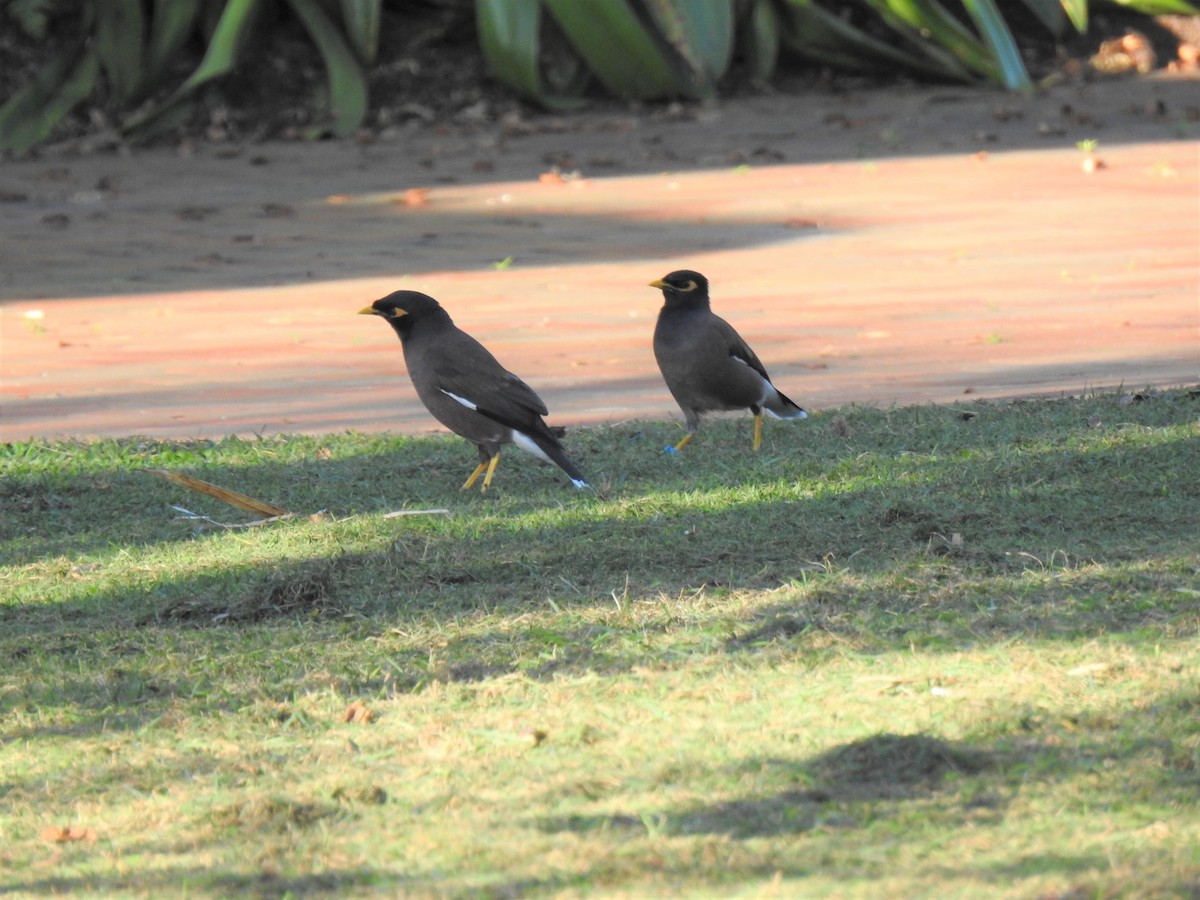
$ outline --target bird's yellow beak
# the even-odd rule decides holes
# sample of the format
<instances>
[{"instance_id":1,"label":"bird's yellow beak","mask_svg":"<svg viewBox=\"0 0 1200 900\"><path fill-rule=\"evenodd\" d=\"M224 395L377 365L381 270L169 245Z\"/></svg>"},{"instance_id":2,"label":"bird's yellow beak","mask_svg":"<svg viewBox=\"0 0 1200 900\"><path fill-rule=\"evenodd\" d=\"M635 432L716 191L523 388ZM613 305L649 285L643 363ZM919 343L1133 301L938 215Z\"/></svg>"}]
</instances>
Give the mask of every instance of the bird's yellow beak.
<instances>
[{"instance_id":1,"label":"bird's yellow beak","mask_svg":"<svg viewBox=\"0 0 1200 900\"><path fill-rule=\"evenodd\" d=\"M377 315L379 312L372 307L368 306L358 311L357 314L362 315Z\"/></svg>"},{"instance_id":2,"label":"bird's yellow beak","mask_svg":"<svg viewBox=\"0 0 1200 900\"><path fill-rule=\"evenodd\" d=\"M656 288L665 289L668 285L660 279L651 282L647 285Z\"/></svg>"}]
</instances>

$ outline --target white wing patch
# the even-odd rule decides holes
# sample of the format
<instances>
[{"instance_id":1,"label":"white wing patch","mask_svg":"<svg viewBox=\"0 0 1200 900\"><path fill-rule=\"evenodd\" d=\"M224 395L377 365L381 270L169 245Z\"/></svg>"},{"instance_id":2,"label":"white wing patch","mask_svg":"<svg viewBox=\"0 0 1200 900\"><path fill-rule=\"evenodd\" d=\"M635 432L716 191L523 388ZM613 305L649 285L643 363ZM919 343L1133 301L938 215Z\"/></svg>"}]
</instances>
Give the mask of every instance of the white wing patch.
<instances>
[{"instance_id":1,"label":"white wing patch","mask_svg":"<svg viewBox=\"0 0 1200 900\"><path fill-rule=\"evenodd\" d=\"M468 399L444 389L439 389L445 394L468 409L475 411L478 409L477 405Z\"/></svg>"},{"instance_id":2,"label":"white wing patch","mask_svg":"<svg viewBox=\"0 0 1200 900\"><path fill-rule=\"evenodd\" d=\"M512 433L512 441L515 445L547 463L554 465L554 461L548 457L544 451L527 435L513 428ZM591 486L585 481L571 477L574 487L578 489L587 489Z\"/></svg>"},{"instance_id":3,"label":"white wing patch","mask_svg":"<svg viewBox=\"0 0 1200 900\"><path fill-rule=\"evenodd\" d=\"M512 440L515 445L545 462L549 463L553 465L553 461L545 453L529 436L514 429L512 431Z\"/></svg>"},{"instance_id":4,"label":"white wing patch","mask_svg":"<svg viewBox=\"0 0 1200 900\"><path fill-rule=\"evenodd\" d=\"M783 416L775 412L766 405L766 401L773 399L778 399L779 395L777 390L767 382L768 390L761 405L763 412L775 419L782 419L786 418L795 419L804 419L808 418L808 414L802 409L791 415Z\"/></svg>"}]
</instances>

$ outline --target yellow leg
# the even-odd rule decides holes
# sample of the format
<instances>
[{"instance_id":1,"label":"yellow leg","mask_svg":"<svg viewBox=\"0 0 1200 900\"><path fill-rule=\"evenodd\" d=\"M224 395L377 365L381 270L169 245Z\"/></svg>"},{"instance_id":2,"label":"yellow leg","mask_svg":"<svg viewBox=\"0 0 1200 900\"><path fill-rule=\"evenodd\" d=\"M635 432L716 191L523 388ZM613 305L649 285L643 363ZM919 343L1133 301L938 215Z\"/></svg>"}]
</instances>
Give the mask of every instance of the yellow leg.
<instances>
[{"instance_id":1,"label":"yellow leg","mask_svg":"<svg viewBox=\"0 0 1200 900\"><path fill-rule=\"evenodd\" d=\"M461 490L471 489L479 477L484 472L487 467L486 463L481 462L475 469L463 485L462 484Z\"/></svg>"},{"instance_id":2,"label":"yellow leg","mask_svg":"<svg viewBox=\"0 0 1200 900\"><path fill-rule=\"evenodd\" d=\"M677 452L681 450L691 441L695 434L689 432L674 446L674 450Z\"/></svg>"},{"instance_id":3,"label":"yellow leg","mask_svg":"<svg viewBox=\"0 0 1200 900\"><path fill-rule=\"evenodd\" d=\"M754 422L755 422L754 429L753 450L758 451L761 445L762 429L762 415L760 413L755 415Z\"/></svg>"},{"instance_id":4,"label":"yellow leg","mask_svg":"<svg viewBox=\"0 0 1200 900\"><path fill-rule=\"evenodd\" d=\"M481 491L487 491L492 481L494 473L500 460L500 454L496 453L490 460L487 466L487 472L482 486Z\"/></svg>"}]
</instances>

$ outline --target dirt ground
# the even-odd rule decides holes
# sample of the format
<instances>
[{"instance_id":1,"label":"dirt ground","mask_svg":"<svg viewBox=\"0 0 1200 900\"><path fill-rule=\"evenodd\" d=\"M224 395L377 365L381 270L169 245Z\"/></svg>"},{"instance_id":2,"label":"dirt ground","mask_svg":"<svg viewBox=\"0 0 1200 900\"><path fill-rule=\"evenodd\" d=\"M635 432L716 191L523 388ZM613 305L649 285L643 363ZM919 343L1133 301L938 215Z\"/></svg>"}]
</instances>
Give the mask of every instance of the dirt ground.
<instances>
[{"instance_id":1,"label":"dirt ground","mask_svg":"<svg viewBox=\"0 0 1200 900\"><path fill-rule=\"evenodd\" d=\"M434 430L405 377L399 343L385 324L353 313L399 287L427 291L544 397L557 425L678 416L655 368L649 342L661 295L645 284L675 268L700 269L713 282L714 308L739 327L785 392L814 411L841 404L939 403L1200 382L1200 81L1159 77L1065 84L1028 96L974 88L896 88L762 95L710 105L475 121L463 114L452 126L411 123L358 142L188 145L126 154L54 155L0 165L0 439L136 435L176 438L344 430Z\"/></svg>"}]
</instances>

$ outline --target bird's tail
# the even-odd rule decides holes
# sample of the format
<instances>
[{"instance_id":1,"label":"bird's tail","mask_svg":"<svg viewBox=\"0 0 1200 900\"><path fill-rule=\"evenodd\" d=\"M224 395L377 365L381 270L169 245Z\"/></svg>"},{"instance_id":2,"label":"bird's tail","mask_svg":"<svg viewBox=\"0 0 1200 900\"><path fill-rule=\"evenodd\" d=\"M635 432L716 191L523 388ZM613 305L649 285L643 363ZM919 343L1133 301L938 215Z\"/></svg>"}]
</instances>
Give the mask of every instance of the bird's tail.
<instances>
[{"instance_id":1,"label":"bird's tail","mask_svg":"<svg viewBox=\"0 0 1200 900\"><path fill-rule=\"evenodd\" d=\"M567 474L576 488L585 489L590 487L583 474L567 454L548 427L543 433L532 433L513 430L513 443L546 462L556 465Z\"/></svg>"},{"instance_id":2,"label":"bird's tail","mask_svg":"<svg viewBox=\"0 0 1200 900\"><path fill-rule=\"evenodd\" d=\"M767 395L762 405L763 409L774 418L795 419L802 419L807 418L807 412L797 404L772 386L771 385Z\"/></svg>"}]
</instances>

